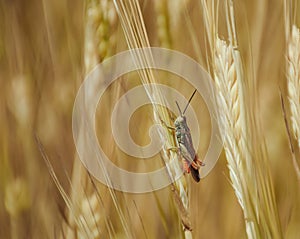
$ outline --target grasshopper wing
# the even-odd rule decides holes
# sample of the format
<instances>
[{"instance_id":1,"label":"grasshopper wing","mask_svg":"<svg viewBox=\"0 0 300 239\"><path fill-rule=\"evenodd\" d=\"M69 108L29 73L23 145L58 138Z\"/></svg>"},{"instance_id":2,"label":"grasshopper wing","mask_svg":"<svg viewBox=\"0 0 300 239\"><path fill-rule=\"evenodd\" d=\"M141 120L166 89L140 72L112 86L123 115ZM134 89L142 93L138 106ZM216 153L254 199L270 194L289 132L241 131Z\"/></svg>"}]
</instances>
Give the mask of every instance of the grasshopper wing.
<instances>
[{"instance_id":1,"label":"grasshopper wing","mask_svg":"<svg viewBox=\"0 0 300 239\"><path fill-rule=\"evenodd\" d=\"M193 161L193 158L191 154L190 154L188 150L185 146L186 145L180 144L179 143L180 152L183 158L188 162L188 163L190 167Z\"/></svg>"}]
</instances>

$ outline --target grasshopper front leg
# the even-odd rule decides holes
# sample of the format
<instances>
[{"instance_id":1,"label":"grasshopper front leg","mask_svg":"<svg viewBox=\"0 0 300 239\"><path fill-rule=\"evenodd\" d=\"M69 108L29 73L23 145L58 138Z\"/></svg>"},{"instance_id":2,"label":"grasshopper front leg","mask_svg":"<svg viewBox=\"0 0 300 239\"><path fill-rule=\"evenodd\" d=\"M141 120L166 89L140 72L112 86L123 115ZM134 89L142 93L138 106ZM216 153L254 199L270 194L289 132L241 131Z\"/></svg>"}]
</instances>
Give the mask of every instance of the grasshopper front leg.
<instances>
[{"instance_id":1,"label":"grasshopper front leg","mask_svg":"<svg viewBox=\"0 0 300 239\"><path fill-rule=\"evenodd\" d=\"M167 122L164 122L159 116L159 118L161 122L161 124L162 124L168 129L174 131L176 130L175 127L170 126L165 123Z\"/></svg>"}]
</instances>

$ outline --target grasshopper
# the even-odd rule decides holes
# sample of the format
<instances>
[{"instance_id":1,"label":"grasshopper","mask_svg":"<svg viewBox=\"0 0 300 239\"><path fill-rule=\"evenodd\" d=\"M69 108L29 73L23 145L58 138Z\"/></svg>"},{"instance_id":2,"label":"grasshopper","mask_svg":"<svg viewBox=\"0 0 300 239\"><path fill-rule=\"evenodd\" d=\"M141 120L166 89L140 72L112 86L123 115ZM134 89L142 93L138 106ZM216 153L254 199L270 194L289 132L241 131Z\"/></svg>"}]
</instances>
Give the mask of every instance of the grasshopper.
<instances>
[{"instance_id":1,"label":"grasshopper","mask_svg":"<svg viewBox=\"0 0 300 239\"><path fill-rule=\"evenodd\" d=\"M176 102L180 115L178 116L174 122L175 127L167 126L167 128L172 130L175 131L176 140L177 146L176 148L172 148L169 150L174 150L179 151L179 153L183 160L183 167L186 173L191 173L193 178L196 182L200 182L200 175L199 170L200 166L204 166L205 164L200 160L199 159L197 154L195 151L193 144L191 135L190 130L187 124L186 116L184 114L188 107L192 99L196 92L196 90L195 90L189 100L183 112L181 110L177 101Z\"/></svg>"}]
</instances>

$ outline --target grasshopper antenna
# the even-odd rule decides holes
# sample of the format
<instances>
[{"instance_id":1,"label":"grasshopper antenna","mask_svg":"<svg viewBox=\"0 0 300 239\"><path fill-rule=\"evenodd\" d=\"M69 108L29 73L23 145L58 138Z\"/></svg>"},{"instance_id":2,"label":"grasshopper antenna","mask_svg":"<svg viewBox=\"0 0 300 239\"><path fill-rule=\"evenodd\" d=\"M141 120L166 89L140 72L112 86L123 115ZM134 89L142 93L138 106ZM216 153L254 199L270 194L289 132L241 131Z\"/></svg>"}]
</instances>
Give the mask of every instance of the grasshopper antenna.
<instances>
[{"instance_id":1,"label":"grasshopper antenna","mask_svg":"<svg viewBox=\"0 0 300 239\"><path fill-rule=\"evenodd\" d=\"M195 90L191 96L182 114L183 115L186 111L188 107L188 105L189 105L197 90L195 88ZM178 104L177 105L179 108ZM176 103L177 103L177 102L176 101ZM181 111L180 110L180 112L181 112Z\"/></svg>"},{"instance_id":2,"label":"grasshopper antenna","mask_svg":"<svg viewBox=\"0 0 300 239\"><path fill-rule=\"evenodd\" d=\"M181 110L177 101L175 101L178 108L179 112L181 116L183 115Z\"/></svg>"}]
</instances>

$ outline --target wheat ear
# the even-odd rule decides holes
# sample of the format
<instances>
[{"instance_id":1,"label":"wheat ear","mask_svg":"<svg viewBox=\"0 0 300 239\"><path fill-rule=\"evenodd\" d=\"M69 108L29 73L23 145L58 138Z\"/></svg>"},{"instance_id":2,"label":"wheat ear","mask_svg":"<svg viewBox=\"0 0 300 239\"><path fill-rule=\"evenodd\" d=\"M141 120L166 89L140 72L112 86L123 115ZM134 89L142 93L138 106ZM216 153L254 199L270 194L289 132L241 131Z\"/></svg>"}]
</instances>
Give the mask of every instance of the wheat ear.
<instances>
[{"instance_id":1,"label":"wheat ear","mask_svg":"<svg viewBox=\"0 0 300 239\"><path fill-rule=\"evenodd\" d=\"M288 92L291 115L292 131L300 149L300 30L293 24L291 31L291 33L288 39L287 54L287 70Z\"/></svg>"},{"instance_id":2,"label":"wheat ear","mask_svg":"<svg viewBox=\"0 0 300 239\"><path fill-rule=\"evenodd\" d=\"M155 1L157 16L157 31L158 37L160 44L162 47L171 48L172 44L172 39L170 29L170 18L168 6L168 1L166 0L161 0L159 1Z\"/></svg>"},{"instance_id":3,"label":"wheat ear","mask_svg":"<svg viewBox=\"0 0 300 239\"><path fill-rule=\"evenodd\" d=\"M268 163L265 157L261 152L260 146L251 142L255 130L249 133L249 128L252 128L250 123L247 124L246 114L245 110L247 109L243 99L244 95L244 87L242 81L243 74L241 68L241 59L238 51L231 45L217 38L216 41L216 47L215 66L214 71L216 84L219 92L218 101L221 116L220 121L225 134L225 139L224 146L229 169L230 176L235 193L243 210L248 238L281 238L281 232L276 205L274 198L273 187L269 172Z\"/></svg>"},{"instance_id":4,"label":"wheat ear","mask_svg":"<svg viewBox=\"0 0 300 239\"><path fill-rule=\"evenodd\" d=\"M217 91L217 101L220 112L219 122L224 133L224 146L229 169L230 176L233 188L243 211L246 227L246 231L248 238L282 238L281 226L280 226L271 177L270 176L269 167L264 150L254 139L260 138L257 129L257 120L252 111L251 102L246 100L250 90L246 85L247 77L244 73L240 53L238 48L234 17L233 1L226 1L226 11L228 35L230 40L228 44L218 37L216 16L218 12L214 10L214 5L207 6L207 2L203 0L204 13L206 25L212 60L212 74L215 80Z\"/></svg>"},{"instance_id":5,"label":"wheat ear","mask_svg":"<svg viewBox=\"0 0 300 239\"><path fill-rule=\"evenodd\" d=\"M218 99L218 104L220 111L222 127L226 133L224 145L231 181L237 197L244 212L244 216L246 220L246 229L249 238L255 238L259 235L257 225L258 224L255 206L257 202L256 199L256 193L254 189L252 191L254 197L251 198L248 186L246 183L249 179L250 173L247 169L246 162L252 159L246 142L245 141L245 126L243 125L245 121L242 118L242 110L243 105L241 103L241 90L237 72L236 63L233 57L234 49L218 38L216 40L215 62L214 77L219 94Z\"/></svg>"},{"instance_id":6,"label":"wheat ear","mask_svg":"<svg viewBox=\"0 0 300 239\"><path fill-rule=\"evenodd\" d=\"M300 149L300 91L300 36L299 29L296 25L292 23L296 16L296 12L292 9L297 9L296 2L291 0L284 1L285 25L285 30L287 58L286 64L287 78L288 97L290 109L290 113L291 131L289 124L288 117L284 107L284 102L282 98L282 107L284 115L284 118L288 136L292 157L293 165L299 181L300 179L300 171L299 162L298 162L292 140L293 135L296 141L297 141L298 149Z\"/></svg>"},{"instance_id":7,"label":"wheat ear","mask_svg":"<svg viewBox=\"0 0 300 239\"><path fill-rule=\"evenodd\" d=\"M105 222L98 214L106 209L98 207L101 203L100 195L95 185L90 183L89 176L81 162L76 154L74 162L71 183L71 196L64 198L69 200L68 215L68 226L65 233L65 238L74 238L74 236L78 236L80 238L99 238L105 223L106 228L109 234L112 235L113 229L106 218ZM116 18L116 13L112 1L106 0L86 0L85 31L84 54L84 68L87 75L94 67L112 54L114 50L116 38L115 30ZM109 187L108 189L112 200L111 200L116 209L119 218L126 237L132 237L131 231L119 204L118 199L114 191ZM80 223L80 227L78 227L78 220Z\"/></svg>"}]
</instances>

